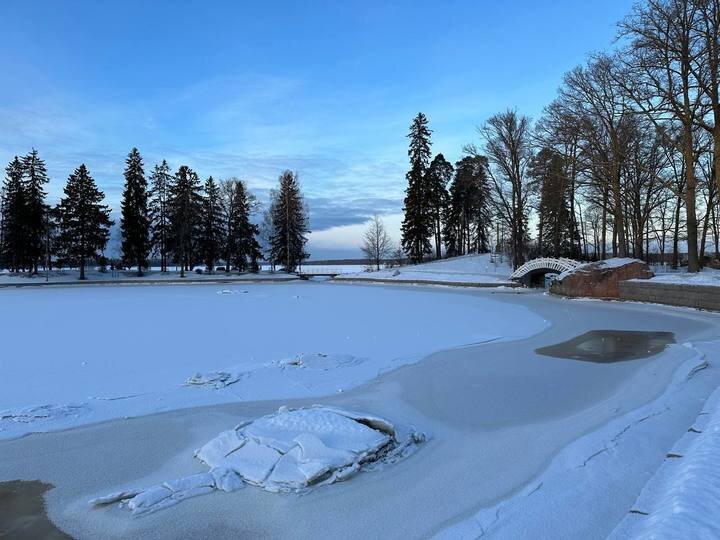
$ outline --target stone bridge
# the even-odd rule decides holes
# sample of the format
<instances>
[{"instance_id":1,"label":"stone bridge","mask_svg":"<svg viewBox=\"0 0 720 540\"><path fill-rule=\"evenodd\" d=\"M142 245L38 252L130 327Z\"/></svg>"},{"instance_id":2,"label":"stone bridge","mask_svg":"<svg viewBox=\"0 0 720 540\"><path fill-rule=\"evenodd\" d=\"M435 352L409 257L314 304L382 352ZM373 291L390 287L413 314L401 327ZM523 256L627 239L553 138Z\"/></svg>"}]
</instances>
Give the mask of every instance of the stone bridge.
<instances>
[{"instance_id":1,"label":"stone bridge","mask_svg":"<svg viewBox=\"0 0 720 540\"><path fill-rule=\"evenodd\" d=\"M584 263L572 259L564 258L556 258L542 257L531 260L519 267L510 275L510 279L520 282L529 287L536 286L544 286L544 276L549 273L561 273L576 268Z\"/></svg>"}]
</instances>

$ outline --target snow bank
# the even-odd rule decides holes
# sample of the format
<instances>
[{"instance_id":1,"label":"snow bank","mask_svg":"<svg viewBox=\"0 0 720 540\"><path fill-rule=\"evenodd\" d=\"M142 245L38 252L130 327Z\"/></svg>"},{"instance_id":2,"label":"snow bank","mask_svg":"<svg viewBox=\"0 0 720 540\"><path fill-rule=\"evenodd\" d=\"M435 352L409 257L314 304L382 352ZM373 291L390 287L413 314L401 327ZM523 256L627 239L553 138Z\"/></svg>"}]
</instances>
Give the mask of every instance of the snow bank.
<instances>
[{"instance_id":1,"label":"snow bank","mask_svg":"<svg viewBox=\"0 0 720 540\"><path fill-rule=\"evenodd\" d=\"M349 478L370 463L391 462L407 454L410 447L424 440L424 436L408 429L397 430L393 424L380 417L329 407L315 406L293 410L282 406L277 412L221 433L195 452L195 457L211 468L208 473L196 474L144 489L119 491L89 501L93 506L104 505L120 501L136 515L156 511L175 504L184 499L218 490L229 492L238 490L248 483L271 492L299 492L312 486L329 484Z\"/></svg>"},{"instance_id":2,"label":"snow bank","mask_svg":"<svg viewBox=\"0 0 720 540\"><path fill-rule=\"evenodd\" d=\"M507 260L503 261L488 254L476 254L457 257L397 268L391 268L373 272L364 272L337 276L336 280L349 279L364 279L398 281L418 281L422 282L431 281L454 283L485 284L501 284L510 282L509 277L512 270Z\"/></svg>"},{"instance_id":3,"label":"snow bank","mask_svg":"<svg viewBox=\"0 0 720 540\"><path fill-rule=\"evenodd\" d=\"M716 286L720 287L720 270L706 268L697 273L679 272L675 272L656 275L651 281L656 282L672 284L702 285L705 286Z\"/></svg>"},{"instance_id":4,"label":"snow bank","mask_svg":"<svg viewBox=\"0 0 720 540\"><path fill-rule=\"evenodd\" d=\"M613 532L610 538L687 538L691 531L694 538L720 538L720 388L711 395L694 424L668 453L665 462L645 487L628 515Z\"/></svg>"}]
</instances>

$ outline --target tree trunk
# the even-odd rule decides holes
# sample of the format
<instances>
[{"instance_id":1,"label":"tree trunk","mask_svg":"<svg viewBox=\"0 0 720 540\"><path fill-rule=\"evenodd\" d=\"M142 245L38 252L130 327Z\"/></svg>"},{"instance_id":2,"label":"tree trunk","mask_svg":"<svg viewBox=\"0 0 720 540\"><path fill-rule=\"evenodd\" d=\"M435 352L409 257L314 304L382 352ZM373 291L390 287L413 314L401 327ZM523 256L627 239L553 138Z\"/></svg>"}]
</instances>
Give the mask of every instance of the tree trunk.
<instances>
[{"instance_id":1,"label":"tree trunk","mask_svg":"<svg viewBox=\"0 0 720 540\"><path fill-rule=\"evenodd\" d=\"M685 169L686 175L686 226L687 230L688 272L697 272L700 268L698 256L697 218L696 213L696 190L694 164L694 151L692 145L692 129L689 125L684 131L683 152L686 165Z\"/></svg>"}]
</instances>

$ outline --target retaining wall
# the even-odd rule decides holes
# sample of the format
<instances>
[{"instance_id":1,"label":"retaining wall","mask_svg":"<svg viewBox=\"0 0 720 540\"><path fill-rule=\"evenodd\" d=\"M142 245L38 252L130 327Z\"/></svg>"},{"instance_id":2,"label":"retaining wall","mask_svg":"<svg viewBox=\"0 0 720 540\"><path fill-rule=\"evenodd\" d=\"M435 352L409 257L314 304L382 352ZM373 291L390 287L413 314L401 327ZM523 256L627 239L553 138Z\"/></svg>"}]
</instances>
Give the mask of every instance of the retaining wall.
<instances>
[{"instance_id":1,"label":"retaining wall","mask_svg":"<svg viewBox=\"0 0 720 540\"><path fill-rule=\"evenodd\" d=\"M619 283L620 299L679 306L690 307L708 310L720 311L720 287L709 285L696 285L655 282L649 280L645 281L623 281Z\"/></svg>"}]
</instances>

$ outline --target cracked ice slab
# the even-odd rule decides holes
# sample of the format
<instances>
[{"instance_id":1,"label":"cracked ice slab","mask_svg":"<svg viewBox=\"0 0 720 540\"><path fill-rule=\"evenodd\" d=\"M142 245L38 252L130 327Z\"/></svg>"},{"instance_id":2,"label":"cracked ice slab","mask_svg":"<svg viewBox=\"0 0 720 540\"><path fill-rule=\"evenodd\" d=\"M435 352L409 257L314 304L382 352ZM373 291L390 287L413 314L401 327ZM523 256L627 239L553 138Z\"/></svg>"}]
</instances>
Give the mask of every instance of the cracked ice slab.
<instances>
[{"instance_id":1,"label":"cracked ice slab","mask_svg":"<svg viewBox=\"0 0 720 540\"><path fill-rule=\"evenodd\" d=\"M278 411L223 432L195 452L195 457L210 467L209 472L184 477L142 490L121 491L91 500L91 504L96 506L119 502L129 508L134 515L152 512L168 507L184 499L218 490L229 492L242 488L244 483L254 485L271 492L292 492L347 479L366 465L380 461L391 463L404 456L410 446L423 440L425 436L403 428L401 438L393 424L382 418L337 408L316 406L298 409L281 407Z\"/></svg>"}]
</instances>

